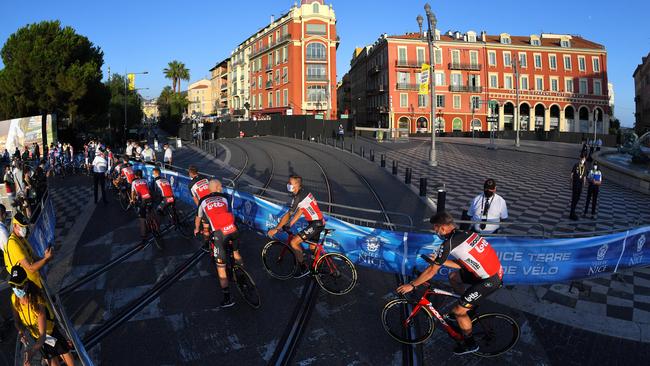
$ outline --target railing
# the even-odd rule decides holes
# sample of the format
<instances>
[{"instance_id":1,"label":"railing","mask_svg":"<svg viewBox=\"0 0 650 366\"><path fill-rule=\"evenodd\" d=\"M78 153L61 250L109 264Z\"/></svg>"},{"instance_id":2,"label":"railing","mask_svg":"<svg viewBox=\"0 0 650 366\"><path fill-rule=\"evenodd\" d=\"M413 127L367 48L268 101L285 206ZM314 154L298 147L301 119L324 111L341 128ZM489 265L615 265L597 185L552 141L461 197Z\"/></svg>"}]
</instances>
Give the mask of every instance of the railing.
<instances>
[{"instance_id":1,"label":"railing","mask_svg":"<svg viewBox=\"0 0 650 366\"><path fill-rule=\"evenodd\" d=\"M281 44L290 40L291 40L291 34L285 34L283 35L282 35L274 41L267 45L263 45L253 52L251 52L250 57L251 58L255 57L264 52Z\"/></svg>"},{"instance_id":2,"label":"railing","mask_svg":"<svg viewBox=\"0 0 650 366\"><path fill-rule=\"evenodd\" d=\"M456 85L450 85L449 90L452 92L468 92L481 93L482 91L482 87L480 86L457 85Z\"/></svg>"},{"instance_id":3,"label":"railing","mask_svg":"<svg viewBox=\"0 0 650 366\"><path fill-rule=\"evenodd\" d=\"M425 61L418 61L412 62L414 61L409 62L408 60L398 60L400 59L396 60L396 66L399 67L418 68L420 68L424 62Z\"/></svg>"},{"instance_id":4,"label":"railing","mask_svg":"<svg viewBox=\"0 0 650 366\"><path fill-rule=\"evenodd\" d=\"M327 100L324 99L323 101L310 101L306 102L306 105L307 109L326 109L328 108L328 104Z\"/></svg>"},{"instance_id":5,"label":"railing","mask_svg":"<svg viewBox=\"0 0 650 366\"><path fill-rule=\"evenodd\" d=\"M451 70L463 70L480 71L482 66L481 64L473 63L453 63L453 62L448 64L448 68Z\"/></svg>"},{"instance_id":6,"label":"railing","mask_svg":"<svg viewBox=\"0 0 650 366\"><path fill-rule=\"evenodd\" d=\"M326 75L313 75L307 74L307 76L306 80L309 81L328 81L328 76Z\"/></svg>"},{"instance_id":7,"label":"railing","mask_svg":"<svg viewBox=\"0 0 650 366\"><path fill-rule=\"evenodd\" d=\"M419 89L419 85L418 84L410 83L397 83L396 87L398 91L399 90L417 90Z\"/></svg>"},{"instance_id":8,"label":"railing","mask_svg":"<svg viewBox=\"0 0 650 366\"><path fill-rule=\"evenodd\" d=\"M271 64L267 64L265 68L266 72L271 71L272 71L273 65Z\"/></svg>"},{"instance_id":9,"label":"railing","mask_svg":"<svg viewBox=\"0 0 650 366\"><path fill-rule=\"evenodd\" d=\"M265 84L265 89L269 89L272 88L272 81L267 81Z\"/></svg>"},{"instance_id":10,"label":"railing","mask_svg":"<svg viewBox=\"0 0 650 366\"><path fill-rule=\"evenodd\" d=\"M306 57L306 60L309 61L326 61L327 59L325 55L319 56L309 55L309 53Z\"/></svg>"}]
</instances>

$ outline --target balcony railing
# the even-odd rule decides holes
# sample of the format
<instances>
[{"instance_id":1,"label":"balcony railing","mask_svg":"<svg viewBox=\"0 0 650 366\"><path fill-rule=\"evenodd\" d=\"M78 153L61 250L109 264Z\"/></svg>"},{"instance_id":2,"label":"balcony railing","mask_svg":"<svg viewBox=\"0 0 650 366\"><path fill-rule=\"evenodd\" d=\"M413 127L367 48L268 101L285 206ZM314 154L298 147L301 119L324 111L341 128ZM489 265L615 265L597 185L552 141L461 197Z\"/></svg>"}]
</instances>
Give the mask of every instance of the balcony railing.
<instances>
[{"instance_id":1,"label":"balcony railing","mask_svg":"<svg viewBox=\"0 0 650 366\"><path fill-rule=\"evenodd\" d=\"M223 90L227 89L228 88L228 84L226 83L222 83L220 89Z\"/></svg>"},{"instance_id":2,"label":"balcony railing","mask_svg":"<svg viewBox=\"0 0 650 366\"><path fill-rule=\"evenodd\" d=\"M323 110L328 108L328 101L325 99L321 101L310 101L306 102L306 108L308 109L312 109Z\"/></svg>"},{"instance_id":3,"label":"balcony railing","mask_svg":"<svg viewBox=\"0 0 650 366\"><path fill-rule=\"evenodd\" d=\"M309 81L328 81L328 79L327 75L309 75L308 73L306 80Z\"/></svg>"},{"instance_id":4,"label":"balcony railing","mask_svg":"<svg viewBox=\"0 0 650 366\"><path fill-rule=\"evenodd\" d=\"M481 86L477 86L457 85L450 85L449 90L452 92L467 92L480 93L482 92L482 88Z\"/></svg>"},{"instance_id":5,"label":"balcony railing","mask_svg":"<svg viewBox=\"0 0 650 366\"><path fill-rule=\"evenodd\" d=\"M267 64L265 68L266 72L272 71L273 65L271 64Z\"/></svg>"},{"instance_id":6,"label":"balcony railing","mask_svg":"<svg viewBox=\"0 0 650 366\"><path fill-rule=\"evenodd\" d=\"M284 34L269 44L267 45L263 45L253 52L251 52L250 57L251 58L255 57L264 52L281 44L290 40L291 40L291 34Z\"/></svg>"},{"instance_id":7,"label":"balcony railing","mask_svg":"<svg viewBox=\"0 0 650 366\"><path fill-rule=\"evenodd\" d=\"M449 63L447 67L451 70L461 70L480 71L481 69L481 64L471 63Z\"/></svg>"},{"instance_id":8,"label":"balcony railing","mask_svg":"<svg viewBox=\"0 0 650 366\"><path fill-rule=\"evenodd\" d=\"M306 55L306 60L309 61L327 61L327 59L325 55Z\"/></svg>"},{"instance_id":9,"label":"balcony railing","mask_svg":"<svg viewBox=\"0 0 650 366\"><path fill-rule=\"evenodd\" d=\"M397 83L397 90L417 90L419 89L419 85L418 84L408 83Z\"/></svg>"},{"instance_id":10,"label":"balcony railing","mask_svg":"<svg viewBox=\"0 0 650 366\"><path fill-rule=\"evenodd\" d=\"M272 88L272 81L267 81L265 84L265 88L268 89Z\"/></svg>"},{"instance_id":11,"label":"balcony railing","mask_svg":"<svg viewBox=\"0 0 650 366\"><path fill-rule=\"evenodd\" d=\"M399 60L400 59L396 60L396 65L397 67L414 68L420 68L424 62L425 61L417 61Z\"/></svg>"}]
</instances>

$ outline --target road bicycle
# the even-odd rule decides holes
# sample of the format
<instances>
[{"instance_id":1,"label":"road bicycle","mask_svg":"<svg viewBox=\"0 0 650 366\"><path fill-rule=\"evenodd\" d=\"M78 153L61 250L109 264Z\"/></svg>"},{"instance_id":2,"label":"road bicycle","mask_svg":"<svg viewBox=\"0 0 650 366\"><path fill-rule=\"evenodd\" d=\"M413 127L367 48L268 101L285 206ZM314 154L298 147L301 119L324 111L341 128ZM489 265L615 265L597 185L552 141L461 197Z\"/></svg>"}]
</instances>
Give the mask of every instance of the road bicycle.
<instances>
[{"instance_id":1,"label":"road bicycle","mask_svg":"<svg viewBox=\"0 0 650 366\"><path fill-rule=\"evenodd\" d=\"M314 257L309 271L322 289L333 295L342 295L350 292L357 282L357 273L354 264L344 255L337 253L327 253L324 248L325 238L335 229L324 229L320 242L305 241L304 243L314 248ZM262 258L265 269L272 277L282 280L292 278L294 274L299 269L295 254L289 243L295 235L287 226L281 229L289 235L285 242L278 240L272 240L265 245L262 251Z\"/></svg>"},{"instance_id":2,"label":"road bicycle","mask_svg":"<svg viewBox=\"0 0 650 366\"><path fill-rule=\"evenodd\" d=\"M229 240L223 245L226 252L226 270L228 278L234 282L238 291L246 303L253 308L257 310L260 306L261 302L260 296L255 283L251 275L245 269L242 264L237 263L233 254L234 250L233 249L232 240ZM217 253L215 250L215 242L213 233L211 233L209 241L215 268L218 268L217 259Z\"/></svg>"},{"instance_id":3,"label":"road bicycle","mask_svg":"<svg viewBox=\"0 0 650 366\"><path fill-rule=\"evenodd\" d=\"M418 302L410 301L403 297L388 302L383 308L381 317L383 326L390 336L402 343L411 344L418 344L427 340L434 333L436 320L453 340L460 341L464 338L458 326L446 320L434 306L429 297L444 303L447 298L455 301L447 301L446 308L455 305L460 296L451 292L436 288L425 282L424 284L427 288ZM480 348L473 354L484 357L492 357L500 355L511 349L519 339L520 331L518 324L508 315L497 313L478 314L476 308L467 313L472 321L473 335ZM424 259L431 263L431 258L421 255Z\"/></svg>"},{"instance_id":4,"label":"road bicycle","mask_svg":"<svg viewBox=\"0 0 650 366\"><path fill-rule=\"evenodd\" d=\"M154 240L154 244L159 250L163 249L162 239L160 231L160 224L156 215L155 211L151 202L144 202L146 212L145 217L145 224L147 229L149 233L151 233Z\"/></svg>"},{"instance_id":5,"label":"road bicycle","mask_svg":"<svg viewBox=\"0 0 650 366\"><path fill-rule=\"evenodd\" d=\"M130 191L128 186L124 181L120 181L118 185L118 193L116 197L119 203L121 208L126 212L127 211L131 208L130 197Z\"/></svg>"},{"instance_id":6,"label":"road bicycle","mask_svg":"<svg viewBox=\"0 0 650 366\"><path fill-rule=\"evenodd\" d=\"M176 230L180 233L183 238L190 239L193 235L193 227L191 222L187 218L185 213L181 210L176 208L176 203L173 201L166 204L163 209L163 214L168 218L170 223L173 227Z\"/></svg>"}]
</instances>

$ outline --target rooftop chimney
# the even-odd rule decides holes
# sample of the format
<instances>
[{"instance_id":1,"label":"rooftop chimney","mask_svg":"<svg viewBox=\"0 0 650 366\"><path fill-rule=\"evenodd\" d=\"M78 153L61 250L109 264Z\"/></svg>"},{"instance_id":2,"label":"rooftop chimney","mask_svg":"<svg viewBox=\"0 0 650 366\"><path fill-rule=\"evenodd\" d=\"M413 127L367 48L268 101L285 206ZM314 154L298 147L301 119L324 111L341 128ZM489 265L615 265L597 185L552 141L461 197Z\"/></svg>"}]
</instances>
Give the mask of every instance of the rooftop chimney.
<instances>
[{"instance_id":1,"label":"rooftop chimney","mask_svg":"<svg viewBox=\"0 0 650 366\"><path fill-rule=\"evenodd\" d=\"M272 24L275 20L274 15L271 15L270 19L271 21Z\"/></svg>"},{"instance_id":2,"label":"rooftop chimney","mask_svg":"<svg viewBox=\"0 0 650 366\"><path fill-rule=\"evenodd\" d=\"M486 42L487 40L487 36L486 31L481 31L481 40L482 42Z\"/></svg>"}]
</instances>

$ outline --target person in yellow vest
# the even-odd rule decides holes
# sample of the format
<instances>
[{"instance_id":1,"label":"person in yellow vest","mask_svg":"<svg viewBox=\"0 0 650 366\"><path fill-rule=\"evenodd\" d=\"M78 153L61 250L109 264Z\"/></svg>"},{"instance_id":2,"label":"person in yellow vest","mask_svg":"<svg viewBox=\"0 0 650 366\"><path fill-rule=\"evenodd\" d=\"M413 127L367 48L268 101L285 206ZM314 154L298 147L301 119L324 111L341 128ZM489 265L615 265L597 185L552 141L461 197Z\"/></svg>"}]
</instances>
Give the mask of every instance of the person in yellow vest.
<instances>
[{"instance_id":1,"label":"person in yellow vest","mask_svg":"<svg viewBox=\"0 0 650 366\"><path fill-rule=\"evenodd\" d=\"M12 266L8 282L12 289L11 302L16 327L23 343L26 344L25 331L29 332L36 342L25 352L23 364L28 365L35 354L40 351L50 366L60 366L59 358L62 357L67 366L73 366L74 362L67 339L61 333L55 323L53 312L43 295L41 289L28 279L28 273L20 266Z\"/></svg>"},{"instance_id":2,"label":"person in yellow vest","mask_svg":"<svg viewBox=\"0 0 650 366\"><path fill-rule=\"evenodd\" d=\"M38 271L47 263L52 259L53 255L52 249L48 248L44 254L44 258L37 260L29 243L27 240L29 220L25 216L20 213L16 213L12 219L12 232L8 239L4 253L4 260L7 271L10 273L10 269L14 266L19 265L25 270L30 281L31 281L39 287L42 287L41 277Z\"/></svg>"}]
</instances>

